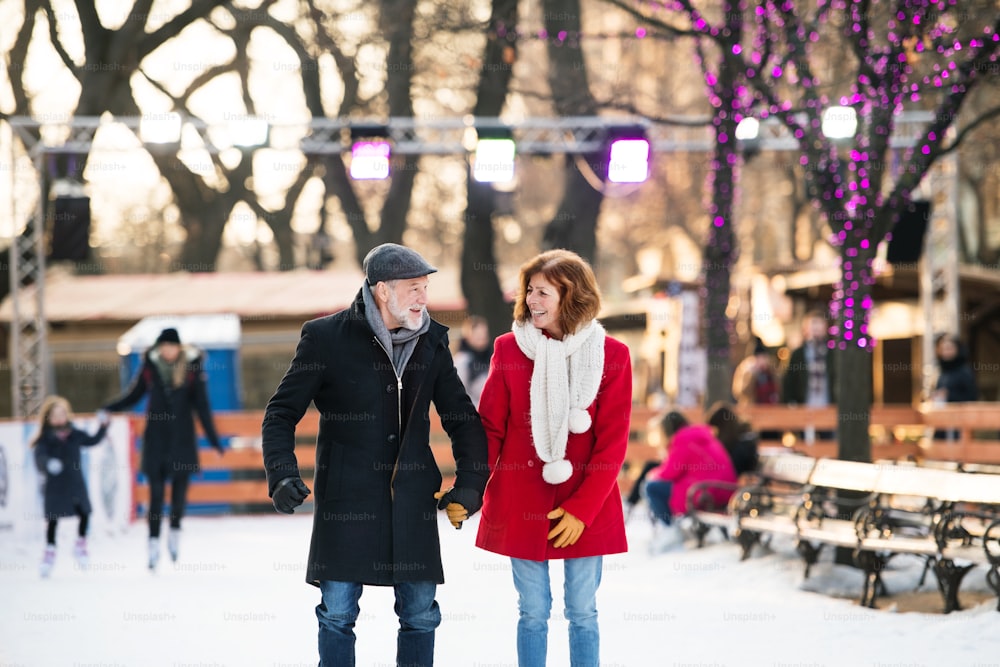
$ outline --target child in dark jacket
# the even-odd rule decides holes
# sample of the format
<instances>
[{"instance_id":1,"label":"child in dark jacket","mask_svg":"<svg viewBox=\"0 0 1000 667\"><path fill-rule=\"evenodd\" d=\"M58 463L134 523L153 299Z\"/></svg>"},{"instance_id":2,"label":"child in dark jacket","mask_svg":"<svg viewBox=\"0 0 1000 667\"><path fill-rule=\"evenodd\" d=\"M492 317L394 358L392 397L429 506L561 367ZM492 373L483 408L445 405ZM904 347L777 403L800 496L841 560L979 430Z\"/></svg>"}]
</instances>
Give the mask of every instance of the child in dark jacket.
<instances>
[{"instance_id":1,"label":"child in dark jacket","mask_svg":"<svg viewBox=\"0 0 1000 667\"><path fill-rule=\"evenodd\" d=\"M74 556L80 568L85 568L88 563L86 536L91 507L81 465L81 447L94 446L102 441L107 431L108 418L106 413L100 413L100 428L93 436L73 426L71 419L71 408L67 399L57 396L49 396L41 407L39 432L32 444L36 466L44 478L44 514L48 522L46 547L40 569L42 577L48 577L54 564L56 551L56 530L59 517L79 516L78 536L74 549Z\"/></svg>"}]
</instances>

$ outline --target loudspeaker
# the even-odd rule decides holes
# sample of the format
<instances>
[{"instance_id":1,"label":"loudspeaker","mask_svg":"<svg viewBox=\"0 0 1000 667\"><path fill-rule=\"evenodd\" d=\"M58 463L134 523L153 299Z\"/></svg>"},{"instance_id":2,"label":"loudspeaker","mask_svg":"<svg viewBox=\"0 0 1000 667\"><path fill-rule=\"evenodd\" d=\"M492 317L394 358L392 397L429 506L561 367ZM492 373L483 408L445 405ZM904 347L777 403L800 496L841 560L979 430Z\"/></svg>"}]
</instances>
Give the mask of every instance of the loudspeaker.
<instances>
[{"instance_id":1,"label":"loudspeaker","mask_svg":"<svg viewBox=\"0 0 1000 667\"><path fill-rule=\"evenodd\" d=\"M922 254L925 236L930 215L930 201L911 201L905 210L901 212L898 220L892 230L892 237L888 245L886 258L889 263L893 264L918 262Z\"/></svg>"},{"instance_id":2,"label":"loudspeaker","mask_svg":"<svg viewBox=\"0 0 1000 667\"><path fill-rule=\"evenodd\" d=\"M49 256L50 260L71 260L76 261L85 260L89 257L90 205L89 197L81 196L57 196L53 201L53 221Z\"/></svg>"}]
</instances>

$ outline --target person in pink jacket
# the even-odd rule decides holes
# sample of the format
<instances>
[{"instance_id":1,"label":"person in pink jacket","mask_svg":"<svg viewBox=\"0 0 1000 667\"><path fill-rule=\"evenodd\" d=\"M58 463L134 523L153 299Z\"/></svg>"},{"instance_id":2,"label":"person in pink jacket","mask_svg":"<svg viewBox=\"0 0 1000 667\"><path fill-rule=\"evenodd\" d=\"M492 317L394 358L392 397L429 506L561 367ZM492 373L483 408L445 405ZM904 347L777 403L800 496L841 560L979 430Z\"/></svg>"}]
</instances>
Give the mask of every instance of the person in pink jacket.
<instances>
[{"instance_id":1,"label":"person in pink jacket","mask_svg":"<svg viewBox=\"0 0 1000 667\"><path fill-rule=\"evenodd\" d=\"M545 666L547 647L547 626L552 604L549 576L549 560L563 560L565 575L565 612L569 623L570 663L576 667L596 667L600 663L596 595L602 572L602 556L627 551L622 502L616 481L626 453L631 413L631 363L627 346L607 335L596 318L601 302L592 268L577 255L564 249L541 253L520 268L520 290L515 302L513 331L497 338L479 410L487 436L491 476L486 487L476 544L482 549L511 557L514 584L518 593L517 656L520 667Z\"/></svg>"},{"instance_id":2,"label":"person in pink jacket","mask_svg":"<svg viewBox=\"0 0 1000 667\"><path fill-rule=\"evenodd\" d=\"M669 412L660 423L665 435L669 440L667 456L663 463L651 472L645 490L651 511L660 522L674 528L660 544L660 548L679 542L681 537L673 519L685 515L690 508L688 494L693 485L709 482L723 482L734 486L737 476L729 455L710 427L702 425L689 425L681 413ZM698 507L725 507L735 488L708 485L698 491L692 501Z\"/></svg>"}]
</instances>

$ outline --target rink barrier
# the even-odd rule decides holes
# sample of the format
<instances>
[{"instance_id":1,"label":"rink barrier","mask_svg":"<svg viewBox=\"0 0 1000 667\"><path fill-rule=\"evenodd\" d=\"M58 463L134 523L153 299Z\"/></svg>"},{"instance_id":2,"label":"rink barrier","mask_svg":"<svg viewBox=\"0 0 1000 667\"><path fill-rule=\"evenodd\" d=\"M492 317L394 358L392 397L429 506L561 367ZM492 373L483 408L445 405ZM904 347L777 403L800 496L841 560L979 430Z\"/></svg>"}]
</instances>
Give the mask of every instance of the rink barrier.
<instances>
[{"instance_id":1,"label":"rink barrier","mask_svg":"<svg viewBox=\"0 0 1000 667\"><path fill-rule=\"evenodd\" d=\"M970 403L920 409L908 406L873 406L870 415L873 459L898 460L904 459L953 461L965 464L1000 464L1000 442L976 437L984 432L1000 430L1000 405L993 403ZM199 451L202 471L193 478L189 494L190 511L205 513L272 511L264 477L260 441L263 411L220 412L215 413L216 426L228 449L221 458L203 444ZM812 408L796 406L752 406L739 409L740 415L759 431L771 430L786 433L787 443L761 441L761 447L775 446L816 457L837 458L837 442L819 441L811 444L795 439L794 434L808 424L818 431L834 429L839 421L836 407ZM628 491L645 462L661 459L663 449L658 427L663 411L637 406L632 410L629 446L619 483L623 493ZM296 429L296 453L303 478L310 482L315 464L315 443L319 422L318 411L309 410ZM444 479L445 488L454 481L454 464L449 441L436 413L432 410L430 416L431 447ZM953 442L937 441L918 442L917 435L945 428L956 429L959 437ZM137 477L133 495L140 514L148 501L148 487ZM696 408L681 409L693 424L703 421L703 411ZM134 434L142 434L144 421L141 415L131 417Z\"/></svg>"}]
</instances>

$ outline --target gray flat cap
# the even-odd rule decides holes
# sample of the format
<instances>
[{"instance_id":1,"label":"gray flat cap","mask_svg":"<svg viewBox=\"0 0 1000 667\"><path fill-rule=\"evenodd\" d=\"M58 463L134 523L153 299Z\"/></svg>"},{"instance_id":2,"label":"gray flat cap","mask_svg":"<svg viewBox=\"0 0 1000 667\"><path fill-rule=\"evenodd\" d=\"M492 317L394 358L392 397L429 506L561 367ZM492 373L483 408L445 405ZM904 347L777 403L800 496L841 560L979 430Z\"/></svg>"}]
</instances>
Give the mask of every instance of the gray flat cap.
<instances>
[{"instance_id":1,"label":"gray flat cap","mask_svg":"<svg viewBox=\"0 0 1000 667\"><path fill-rule=\"evenodd\" d=\"M394 243L386 243L373 248L366 256L363 262L363 267L369 285L374 286L377 282L421 277L437 271L435 267L431 266L420 254L413 250Z\"/></svg>"}]
</instances>

